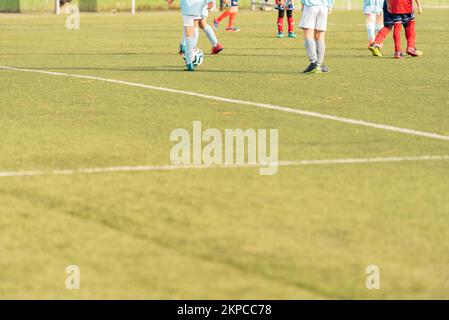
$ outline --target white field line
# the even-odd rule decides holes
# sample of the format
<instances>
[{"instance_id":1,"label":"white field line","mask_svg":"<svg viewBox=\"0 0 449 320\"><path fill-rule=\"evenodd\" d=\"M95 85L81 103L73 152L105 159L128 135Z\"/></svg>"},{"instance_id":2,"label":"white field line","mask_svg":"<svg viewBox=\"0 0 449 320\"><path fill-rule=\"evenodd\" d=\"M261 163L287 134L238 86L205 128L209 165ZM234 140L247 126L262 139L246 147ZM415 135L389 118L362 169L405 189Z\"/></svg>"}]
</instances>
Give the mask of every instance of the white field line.
<instances>
[{"instance_id":1,"label":"white field line","mask_svg":"<svg viewBox=\"0 0 449 320\"><path fill-rule=\"evenodd\" d=\"M227 98L188 91L180 90L125 81L86 75L81 75L47 71L43 70L28 69L0 66L0 69L14 71L34 73L57 76L83 79L100 81L153 90L197 97L217 101L242 105L246 105L266 109L296 114L311 117L335 121L355 125L373 128L400 133L405 134L429 138L449 141L449 135L420 131L399 127L360 120L347 118L310 111L269 104L260 103L249 101Z\"/></svg>"},{"instance_id":2,"label":"white field line","mask_svg":"<svg viewBox=\"0 0 449 320\"><path fill-rule=\"evenodd\" d=\"M267 167L267 164L257 164L255 165L245 164L243 165L158 165L126 166L106 167L71 169L40 170L26 171L22 171L0 172L0 178L13 177L30 177L41 176L64 175L106 173L127 172L140 172L163 171L179 170L198 169L229 168L240 168L263 167ZM396 162L438 161L449 160L449 155L438 155L436 156L395 157L360 158L311 160L283 161L271 164L273 166L277 165L282 167L293 166L328 165L353 164L385 163Z\"/></svg>"}]
</instances>

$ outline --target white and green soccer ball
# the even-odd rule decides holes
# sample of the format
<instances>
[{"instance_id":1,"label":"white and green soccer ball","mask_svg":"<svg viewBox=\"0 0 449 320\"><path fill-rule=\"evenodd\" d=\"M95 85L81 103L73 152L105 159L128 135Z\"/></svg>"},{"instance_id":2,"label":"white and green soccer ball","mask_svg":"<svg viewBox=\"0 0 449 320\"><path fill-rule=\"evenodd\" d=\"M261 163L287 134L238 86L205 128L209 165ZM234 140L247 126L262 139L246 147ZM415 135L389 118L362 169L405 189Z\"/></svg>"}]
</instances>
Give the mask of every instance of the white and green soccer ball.
<instances>
[{"instance_id":1,"label":"white and green soccer ball","mask_svg":"<svg viewBox=\"0 0 449 320\"><path fill-rule=\"evenodd\" d=\"M194 57L193 64L195 67L201 65L203 63L204 59L204 55L201 49L195 49L194 52Z\"/></svg>"}]
</instances>

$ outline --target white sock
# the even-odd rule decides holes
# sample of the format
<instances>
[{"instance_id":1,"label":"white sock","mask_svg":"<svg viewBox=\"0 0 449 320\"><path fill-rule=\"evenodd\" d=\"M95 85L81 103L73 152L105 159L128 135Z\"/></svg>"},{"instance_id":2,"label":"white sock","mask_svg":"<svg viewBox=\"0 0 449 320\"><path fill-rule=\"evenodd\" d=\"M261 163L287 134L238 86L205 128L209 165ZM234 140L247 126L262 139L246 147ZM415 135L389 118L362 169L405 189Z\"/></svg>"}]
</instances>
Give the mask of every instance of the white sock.
<instances>
[{"instance_id":1,"label":"white sock","mask_svg":"<svg viewBox=\"0 0 449 320\"><path fill-rule=\"evenodd\" d=\"M317 52L316 43L314 39L305 39L305 43L304 41L306 52L307 54L311 63L316 63L317 61Z\"/></svg>"}]
</instances>

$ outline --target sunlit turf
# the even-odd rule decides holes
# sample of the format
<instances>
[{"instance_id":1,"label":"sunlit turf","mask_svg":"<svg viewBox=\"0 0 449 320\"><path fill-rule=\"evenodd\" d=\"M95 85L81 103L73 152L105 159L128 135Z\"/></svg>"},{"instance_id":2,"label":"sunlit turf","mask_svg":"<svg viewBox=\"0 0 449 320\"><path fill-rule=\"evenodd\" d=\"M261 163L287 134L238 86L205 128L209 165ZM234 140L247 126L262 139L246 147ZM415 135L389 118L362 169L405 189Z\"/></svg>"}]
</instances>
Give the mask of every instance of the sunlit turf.
<instances>
[{"instance_id":1,"label":"sunlit turf","mask_svg":"<svg viewBox=\"0 0 449 320\"><path fill-rule=\"evenodd\" d=\"M449 298L448 212L449 162L442 161L288 167L281 167L275 176L259 176L256 168L218 169L85 175L0 178L0 298L428 298ZM398 61L392 58L392 41L390 35L384 48L385 58L370 57L360 11L337 11L330 17L326 62L333 71L329 74L306 76L299 72L308 65L301 39L276 39L275 13L243 12L236 21L243 31L236 34L217 33L226 50L218 56L207 55L204 64L194 73L184 73L182 58L177 54L181 23L178 12L106 15L82 14L80 31L65 30L65 16L0 15L0 65L104 77L277 105L448 135L449 122L447 10L428 10L417 19L418 46L425 56ZM193 120L200 120L205 128L278 128L280 160L324 159L436 155L449 154L449 142L279 112L96 81L0 70L0 171L37 170L115 166L170 164L170 132L177 128L191 129ZM81 267L81 291L65 290L65 267L74 264ZM365 288L366 266L379 265L381 272L381 290L370 291ZM199 47L208 53L209 45L202 34Z\"/></svg>"}]
</instances>

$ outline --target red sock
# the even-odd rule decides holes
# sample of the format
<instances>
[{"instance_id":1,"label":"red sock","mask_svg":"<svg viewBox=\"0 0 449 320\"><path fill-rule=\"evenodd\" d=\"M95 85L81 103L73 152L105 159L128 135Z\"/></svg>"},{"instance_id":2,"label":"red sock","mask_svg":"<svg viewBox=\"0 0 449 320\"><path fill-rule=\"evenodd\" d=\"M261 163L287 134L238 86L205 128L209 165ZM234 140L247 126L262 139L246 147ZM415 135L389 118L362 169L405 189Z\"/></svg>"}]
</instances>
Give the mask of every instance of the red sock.
<instances>
[{"instance_id":1,"label":"red sock","mask_svg":"<svg viewBox=\"0 0 449 320\"><path fill-rule=\"evenodd\" d=\"M216 20L219 22L221 22L224 18L228 17L231 13L230 14L229 10L227 10L221 14Z\"/></svg>"},{"instance_id":2,"label":"red sock","mask_svg":"<svg viewBox=\"0 0 449 320\"><path fill-rule=\"evenodd\" d=\"M288 31L289 33L294 31L294 21L293 17L289 17L287 18L288 22Z\"/></svg>"},{"instance_id":3,"label":"red sock","mask_svg":"<svg viewBox=\"0 0 449 320\"><path fill-rule=\"evenodd\" d=\"M395 23L394 25L393 40L394 38L395 47L395 51L402 51L401 44L401 37L402 23Z\"/></svg>"},{"instance_id":4,"label":"red sock","mask_svg":"<svg viewBox=\"0 0 449 320\"><path fill-rule=\"evenodd\" d=\"M407 27L406 25L405 30L407 41L407 48L411 48L415 49L416 45L416 35L415 24L415 20L411 20L413 21L408 22Z\"/></svg>"},{"instance_id":5,"label":"red sock","mask_svg":"<svg viewBox=\"0 0 449 320\"><path fill-rule=\"evenodd\" d=\"M284 19L280 17L279 16L277 20L278 32L282 32L284 31L284 27L283 22Z\"/></svg>"},{"instance_id":6,"label":"red sock","mask_svg":"<svg viewBox=\"0 0 449 320\"><path fill-rule=\"evenodd\" d=\"M390 28L388 26L384 26L378 33L375 39L374 43L379 45L382 44L382 43L390 31Z\"/></svg>"},{"instance_id":7,"label":"red sock","mask_svg":"<svg viewBox=\"0 0 449 320\"><path fill-rule=\"evenodd\" d=\"M229 18L228 27L228 28L232 28L233 26L234 21L236 16L236 13L231 13Z\"/></svg>"}]
</instances>

